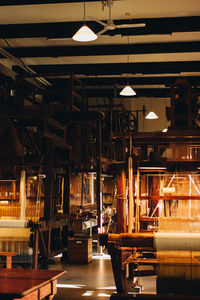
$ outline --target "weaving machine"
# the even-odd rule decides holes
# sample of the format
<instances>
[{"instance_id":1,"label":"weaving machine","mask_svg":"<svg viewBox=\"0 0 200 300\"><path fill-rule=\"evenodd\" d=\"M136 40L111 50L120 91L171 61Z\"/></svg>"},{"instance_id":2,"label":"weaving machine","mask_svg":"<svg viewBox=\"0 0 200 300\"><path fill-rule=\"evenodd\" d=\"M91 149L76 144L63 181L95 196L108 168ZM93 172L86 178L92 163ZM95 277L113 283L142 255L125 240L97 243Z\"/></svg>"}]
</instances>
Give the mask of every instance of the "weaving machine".
<instances>
[{"instance_id":1,"label":"weaving machine","mask_svg":"<svg viewBox=\"0 0 200 300\"><path fill-rule=\"evenodd\" d=\"M63 136L65 132L65 126L43 114L40 114L27 109L25 112L22 108L21 113L16 112L11 116L4 112L0 117L0 123L2 127L0 134L0 143L5 146L0 149L0 252L15 252L18 254L13 257L13 261L22 264L28 264L37 269L38 259L45 264L53 256L66 252L68 220L66 214L69 202L67 196L69 179L68 170L64 169L66 165L66 158L70 151L70 147Z\"/></svg>"},{"instance_id":2,"label":"weaving machine","mask_svg":"<svg viewBox=\"0 0 200 300\"><path fill-rule=\"evenodd\" d=\"M137 286L137 278L141 276L147 276L156 275L156 291L158 295L168 294L183 295L200 295L200 289L200 224L200 177L197 171L190 171L170 173L167 170L143 172L142 170L134 178L138 185L140 192L138 196L135 190L134 212L132 232L115 234L101 235L100 239L102 244L108 246L108 252L111 256L114 276L118 295L123 295L135 291L134 287Z\"/></svg>"},{"instance_id":3,"label":"weaving machine","mask_svg":"<svg viewBox=\"0 0 200 300\"><path fill-rule=\"evenodd\" d=\"M155 297L159 299L171 299L174 295L175 299L183 299L187 294L190 299L200 294L200 179L199 171L200 151L200 136L194 125L195 111L190 84L184 80L177 80L172 89L171 108L167 110L171 125L167 133L134 133L130 136L121 138L125 146L129 151L128 163L118 167L117 172L117 210L118 234L100 234L100 245L107 245L111 258L117 293L112 295L111 299L119 298L128 299L134 297L142 299L151 299ZM154 295L133 295L136 291L138 277L155 275L156 286ZM128 185L128 197L126 197L126 181ZM132 155L137 151L138 155Z\"/></svg>"},{"instance_id":4,"label":"weaving machine","mask_svg":"<svg viewBox=\"0 0 200 300\"><path fill-rule=\"evenodd\" d=\"M30 245L31 235L32 235L31 228L28 228L28 221L38 221L42 213L42 202L31 200L38 197L34 193L34 189L38 182L37 177L30 177L26 178L25 170L21 170L21 175L19 180L0 180L0 248L0 252L15 252L18 254L13 257L13 261L19 263L27 263L32 264L33 258L33 248L28 245ZM41 177L39 180L39 186L41 183Z\"/></svg>"}]
</instances>

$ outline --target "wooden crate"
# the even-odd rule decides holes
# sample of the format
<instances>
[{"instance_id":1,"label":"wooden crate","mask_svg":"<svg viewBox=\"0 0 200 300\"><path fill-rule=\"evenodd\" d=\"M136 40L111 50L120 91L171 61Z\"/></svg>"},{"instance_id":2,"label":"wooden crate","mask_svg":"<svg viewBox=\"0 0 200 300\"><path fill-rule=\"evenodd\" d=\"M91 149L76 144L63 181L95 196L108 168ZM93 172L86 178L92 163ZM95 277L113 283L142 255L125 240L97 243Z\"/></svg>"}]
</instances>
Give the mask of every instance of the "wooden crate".
<instances>
[{"instance_id":1,"label":"wooden crate","mask_svg":"<svg viewBox=\"0 0 200 300\"><path fill-rule=\"evenodd\" d=\"M92 238L86 237L74 237L68 239L68 253L69 263L76 264L87 264L91 262L92 260Z\"/></svg>"},{"instance_id":2,"label":"wooden crate","mask_svg":"<svg viewBox=\"0 0 200 300\"><path fill-rule=\"evenodd\" d=\"M71 218L70 221L70 230L74 232L75 234L79 234L83 233L83 225L84 219Z\"/></svg>"}]
</instances>

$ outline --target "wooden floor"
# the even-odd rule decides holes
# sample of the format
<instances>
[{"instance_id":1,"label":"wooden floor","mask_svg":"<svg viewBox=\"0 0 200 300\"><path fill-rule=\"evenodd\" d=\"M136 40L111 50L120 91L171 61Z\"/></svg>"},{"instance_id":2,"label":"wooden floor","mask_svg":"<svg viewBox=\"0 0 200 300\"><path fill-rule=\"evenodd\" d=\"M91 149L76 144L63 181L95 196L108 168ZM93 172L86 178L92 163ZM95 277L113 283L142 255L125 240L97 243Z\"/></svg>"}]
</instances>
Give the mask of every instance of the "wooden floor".
<instances>
[{"instance_id":1,"label":"wooden floor","mask_svg":"<svg viewBox=\"0 0 200 300\"><path fill-rule=\"evenodd\" d=\"M65 264L61 263L59 258L56 259L56 263L48 266L48 268L54 270L58 269L58 270L62 269L67 270L67 273L58 279L58 290L54 300L81 300L85 299L90 300L110 300L111 295L116 292L113 276L111 262L109 256L93 256L92 262L88 264L83 265L77 264ZM140 277L138 280L138 291L141 287L141 293L139 293L139 300L155 300L156 298L149 297L149 295L156 295L156 276L150 276L146 277ZM195 299L199 300L200 298L199 296L193 296L193 297L185 295L180 297L179 295L172 296L166 295L163 299L162 296L164 295L158 295L158 300L189 300ZM124 297L112 297L111 300L131 300L131 297L126 298ZM133 293L135 292L133 289Z\"/></svg>"},{"instance_id":2,"label":"wooden floor","mask_svg":"<svg viewBox=\"0 0 200 300\"><path fill-rule=\"evenodd\" d=\"M85 299L92 300L96 299L103 300L110 299L111 294L116 291L113 276L112 270L111 263L109 256L93 256L92 262L86 265L64 264L60 263L58 258L56 259L57 263L48 266L49 269L60 269L62 268L67 270L67 274L58 279L58 290L54 300L64 300L68 299L73 300L81 300ZM155 293L155 276L139 278L139 284L143 285L142 293Z\"/></svg>"}]
</instances>

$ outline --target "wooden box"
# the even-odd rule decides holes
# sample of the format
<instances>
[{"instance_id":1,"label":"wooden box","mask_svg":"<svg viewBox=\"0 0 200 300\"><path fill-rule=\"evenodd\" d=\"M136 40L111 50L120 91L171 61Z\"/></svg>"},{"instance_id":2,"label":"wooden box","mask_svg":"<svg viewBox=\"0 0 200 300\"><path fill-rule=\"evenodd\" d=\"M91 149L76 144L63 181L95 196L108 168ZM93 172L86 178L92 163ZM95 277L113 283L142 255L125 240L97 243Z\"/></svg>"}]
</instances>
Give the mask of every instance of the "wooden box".
<instances>
[{"instance_id":1,"label":"wooden box","mask_svg":"<svg viewBox=\"0 0 200 300\"><path fill-rule=\"evenodd\" d=\"M91 262L92 260L92 238L88 237L74 237L68 239L68 253L69 263L76 264L87 264Z\"/></svg>"},{"instance_id":2,"label":"wooden box","mask_svg":"<svg viewBox=\"0 0 200 300\"><path fill-rule=\"evenodd\" d=\"M70 230L74 232L75 234L79 234L83 233L83 225L84 219L80 219L74 218L75 219L70 219Z\"/></svg>"}]
</instances>

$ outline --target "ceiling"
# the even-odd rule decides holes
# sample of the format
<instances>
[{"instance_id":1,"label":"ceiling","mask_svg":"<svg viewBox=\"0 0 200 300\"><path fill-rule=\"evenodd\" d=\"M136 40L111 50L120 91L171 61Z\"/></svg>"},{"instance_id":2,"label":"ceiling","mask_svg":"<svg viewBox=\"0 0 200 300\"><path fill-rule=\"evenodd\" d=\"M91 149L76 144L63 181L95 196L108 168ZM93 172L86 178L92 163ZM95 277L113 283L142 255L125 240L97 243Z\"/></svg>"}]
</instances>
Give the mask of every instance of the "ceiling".
<instances>
[{"instance_id":1,"label":"ceiling","mask_svg":"<svg viewBox=\"0 0 200 300\"><path fill-rule=\"evenodd\" d=\"M84 22L84 1L78 0L65 1L59 0L0 0L0 62L14 71L29 76L35 74L43 79L43 83L50 89L65 90L70 74L74 74L85 80L87 97L108 97L113 96L114 84L117 84L119 88L129 81L137 93L136 97L150 97L163 98L170 97L170 87L178 77L186 77L198 93L200 85L200 0L194 0L116 0L110 1L111 9L111 16L115 24L122 24L145 23L145 27L118 29L111 30L99 35L97 41L82 43L73 41L72 37ZM109 7L107 1L87 0L85 4L85 18L87 24L96 34L104 27L94 20L97 19L105 22L109 17Z\"/></svg>"}]
</instances>

